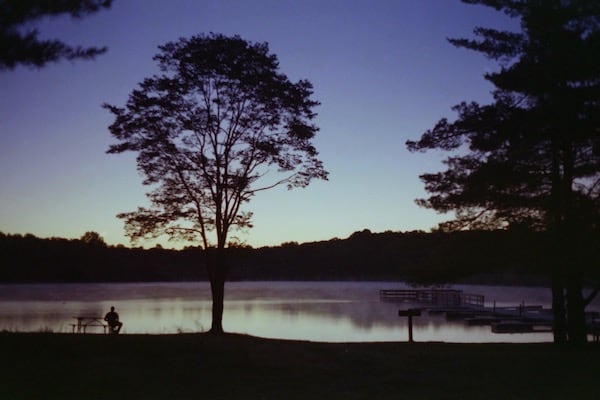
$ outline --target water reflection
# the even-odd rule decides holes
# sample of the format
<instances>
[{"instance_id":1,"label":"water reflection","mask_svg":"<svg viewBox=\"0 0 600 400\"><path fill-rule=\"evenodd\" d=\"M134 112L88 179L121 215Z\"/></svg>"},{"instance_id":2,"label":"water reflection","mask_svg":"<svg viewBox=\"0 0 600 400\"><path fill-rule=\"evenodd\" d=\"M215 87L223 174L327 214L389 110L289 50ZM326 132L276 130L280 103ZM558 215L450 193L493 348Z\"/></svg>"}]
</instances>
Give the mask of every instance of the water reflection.
<instances>
[{"instance_id":1,"label":"water reflection","mask_svg":"<svg viewBox=\"0 0 600 400\"><path fill-rule=\"evenodd\" d=\"M407 341L407 320L397 316L398 309L408 307L404 304L379 302L379 289L404 288L401 283L363 282L236 282L227 284L224 318L225 331L243 333L264 337L334 342L367 341ZM103 316L114 304L124 323L122 333L157 333L202 332L209 329L211 320L211 298L208 283L196 283L90 284L36 285L0 285L0 330L71 332L75 315ZM467 326L461 321L447 321L443 315L424 315L413 320L415 341L478 342L536 342L553 340L550 333L506 334L492 334L489 326ZM494 300L498 306L513 306L524 301L528 304L551 305L550 290L543 288L515 288L478 286L458 287L470 293L485 294L488 307ZM593 308L600 310L597 300Z\"/></svg>"}]
</instances>

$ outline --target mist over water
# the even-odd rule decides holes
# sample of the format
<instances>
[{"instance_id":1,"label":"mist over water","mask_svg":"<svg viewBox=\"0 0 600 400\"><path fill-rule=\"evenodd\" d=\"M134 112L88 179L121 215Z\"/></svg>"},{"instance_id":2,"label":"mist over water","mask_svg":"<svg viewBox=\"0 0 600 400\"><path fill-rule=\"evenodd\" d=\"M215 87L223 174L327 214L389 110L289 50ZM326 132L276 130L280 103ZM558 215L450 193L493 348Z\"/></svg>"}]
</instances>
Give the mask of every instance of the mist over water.
<instances>
[{"instance_id":1,"label":"mist over water","mask_svg":"<svg viewBox=\"0 0 600 400\"><path fill-rule=\"evenodd\" d=\"M226 284L225 307L223 324L226 331L263 337L332 342L348 342L407 341L407 319L398 317L398 310L420 305L379 301L379 289L407 289L406 284L394 282L231 282ZM203 332L210 328L211 316L211 301L210 288L208 282L190 282L186 283L54 284L38 284L0 285L0 330L27 332L49 331L56 332L72 332L76 316L103 316L114 305L124 323L122 333L159 334ZM413 320L415 341L472 342L552 342L552 333L492 334L490 326L468 326L461 320L448 322L444 316L425 313ZM484 295L486 306L491 307L495 301L498 307L515 306L521 303L551 307L551 290L544 288L455 285L453 288ZM600 311L600 305L597 299L587 310ZM102 333L102 328L89 328L88 333Z\"/></svg>"}]
</instances>

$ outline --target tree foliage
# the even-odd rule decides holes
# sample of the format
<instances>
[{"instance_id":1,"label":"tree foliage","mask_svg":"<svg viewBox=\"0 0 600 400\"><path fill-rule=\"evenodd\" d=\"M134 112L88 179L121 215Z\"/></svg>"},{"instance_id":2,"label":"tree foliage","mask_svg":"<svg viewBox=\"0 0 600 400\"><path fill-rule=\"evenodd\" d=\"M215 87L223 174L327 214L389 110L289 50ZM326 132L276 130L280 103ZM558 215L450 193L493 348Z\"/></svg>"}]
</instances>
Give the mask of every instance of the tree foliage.
<instances>
[{"instance_id":1,"label":"tree foliage","mask_svg":"<svg viewBox=\"0 0 600 400\"><path fill-rule=\"evenodd\" d=\"M156 58L163 73L144 80L130 96L125 108L105 106L117 117L109 129L119 143L110 147L109 153L138 152L138 167L145 177L144 184L154 188L148 195L153 207L119 215L127 221L128 233L133 239L166 233L175 238L191 239L201 237L205 248L211 245L224 245L230 228L249 226L251 214L243 212L241 208L256 192L284 184L303 187L313 178L327 178L311 141L318 129L311 121L315 116L313 109L319 103L310 99L312 87L308 81L290 82L286 76L277 72L278 64L275 56L268 54L268 44L251 44L239 38L212 34L165 44ZM260 185L261 181L274 177L267 169L271 166L288 175ZM217 241L211 242L206 233L216 230Z\"/></svg>"},{"instance_id":2,"label":"tree foliage","mask_svg":"<svg viewBox=\"0 0 600 400\"><path fill-rule=\"evenodd\" d=\"M106 247L107 245L103 237L98 233L94 231L88 231L84 233L80 239L80 241L86 244L86 245L100 247Z\"/></svg>"},{"instance_id":3,"label":"tree foliage","mask_svg":"<svg viewBox=\"0 0 600 400\"><path fill-rule=\"evenodd\" d=\"M454 153L445 160L446 171L421 175L430 198L417 200L419 204L443 212L456 211L456 219L442 225L442 229L526 227L554 232L557 245L553 274L560 280L555 293L559 298L566 287L570 305L582 304L580 274L577 261L577 239L598 230L600 218L600 56L600 3L582 0L561 1L467 0L466 3L490 6L512 17L521 18L521 32L509 32L479 27L474 32L477 39L450 39L451 44L483 53L500 64L499 71L487 73L484 77L495 85L494 100L490 105L463 102L454 108L458 115L454 123L443 118L417 141L406 142L411 151L424 151L437 148ZM582 337L583 307L572 306L568 323L580 320L580 328L571 327L573 336ZM555 305L558 310L565 301L558 299ZM565 318L555 314L555 319Z\"/></svg>"},{"instance_id":4,"label":"tree foliage","mask_svg":"<svg viewBox=\"0 0 600 400\"><path fill-rule=\"evenodd\" d=\"M410 151L437 148L458 153L446 160L447 170L441 173L422 175L427 190L435 195L419 200L419 204L444 212L458 209L460 222L477 223L486 218L498 226L526 222L531 225L534 221L546 225L566 220L565 212L571 212L570 221L597 227L598 198L600 193L599 94L599 60L591 54L600 54L600 6L594 2L562 2L468 1L492 6L512 16L522 16L523 33L501 32L491 29L477 28L474 33L482 39L450 39L451 43L481 52L501 62L501 71L486 74L486 78L496 85L493 104L482 106L476 103L461 103L453 109L459 114L455 123L443 118L418 141L407 142Z\"/></svg>"},{"instance_id":5,"label":"tree foliage","mask_svg":"<svg viewBox=\"0 0 600 400\"><path fill-rule=\"evenodd\" d=\"M134 239L166 234L175 239L200 240L204 248L216 247L214 268L209 274L222 283L226 274L223 252L230 230L251 226L251 213L242 208L256 193L280 185L303 188L314 178L327 179L326 174L312 141L319 128L312 122L316 115L313 110L319 103L311 98L313 85L305 79L294 83L278 70L277 56L269 54L268 44L247 42L238 36L228 37L217 34L196 36L163 45L156 57L161 73L145 80L131 94L124 108L106 105L116 118L109 130L118 143L110 147L109 153L136 152L138 168L145 178L144 183L151 188L148 194L151 206L118 215L125 220L127 234ZM214 241L208 236L214 231Z\"/></svg>"},{"instance_id":6,"label":"tree foliage","mask_svg":"<svg viewBox=\"0 0 600 400\"><path fill-rule=\"evenodd\" d=\"M443 232L396 232L370 233L367 229L353 233L348 238L306 243L284 243L279 246L257 248L233 246L227 248L231 280L272 280L405 281L418 284L485 283L499 285L540 285L548 282L543 266L549 256L545 250L552 245L546 233L508 230ZM0 233L0 282L114 282L191 281L208 280L202 256L206 250L191 247L182 250L129 248L124 246L92 246L85 239L39 238L32 235L13 235ZM595 267L600 260L600 248L589 245L600 240L597 234L583 248L588 250L586 278L590 283L598 278L600 271Z\"/></svg>"},{"instance_id":7,"label":"tree foliage","mask_svg":"<svg viewBox=\"0 0 600 400\"><path fill-rule=\"evenodd\" d=\"M577 210L578 214L571 212L571 223L578 215L580 223L597 222L598 199L600 192L600 116L599 112L600 68L598 58L592 54L600 54L600 6L597 2L577 1L564 2L516 1L466 1L492 6L512 16L521 17L523 32L517 33L478 28L474 32L480 39L450 39L454 45L481 52L501 63L501 70L484 76L495 85L494 102L488 105L464 102L453 108L459 115L455 122L442 119L418 141L408 141L409 150L418 151L436 148L456 153L445 160L447 171L421 176L431 197L419 200L419 204L444 212L458 210L458 218L448 226L452 228L478 226L505 227L511 224L526 224L530 226L548 226L549 220L565 220L567 210Z\"/></svg>"},{"instance_id":8,"label":"tree foliage","mask_svg":"<svg viewBox=\"0 0 600 400\"><path fill-rule=\"evenodd\" d=\"M79 59L91 59L105 52L107 47L94 47L84 48L80 46L73 47L58 40L43 40L38 37L39 33L37 29L30 29L31 23L46 17L52 17L67 14L75 18L82 18L111 6L112 0L0 0L0 69L12 69L19 65L25 65L37 67L41 67L50 62L66 59L70 60Z\"/></svg>"}]
</instances>

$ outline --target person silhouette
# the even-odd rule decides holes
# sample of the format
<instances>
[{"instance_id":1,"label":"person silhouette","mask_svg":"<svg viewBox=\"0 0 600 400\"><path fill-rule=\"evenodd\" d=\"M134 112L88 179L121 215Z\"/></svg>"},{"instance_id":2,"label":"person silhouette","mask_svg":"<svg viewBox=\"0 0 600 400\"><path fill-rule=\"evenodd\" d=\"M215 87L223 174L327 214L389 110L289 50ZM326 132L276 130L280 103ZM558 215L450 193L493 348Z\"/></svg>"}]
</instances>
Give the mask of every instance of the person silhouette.
<instances>
[{"instance_id":1,"label":"person silhouette","mask_svg":"<svg viewBox=\"0 0 600 400\"><path fill-rule=\"evenodd\" d=\"M119 321L119 314L116 312L114 307L111 307L110 312L107 313L104 319L108 323L109 329L109 333L114 334L118 334L120 331L123 325L123 323Z\"/></svg>"}]
</instances>

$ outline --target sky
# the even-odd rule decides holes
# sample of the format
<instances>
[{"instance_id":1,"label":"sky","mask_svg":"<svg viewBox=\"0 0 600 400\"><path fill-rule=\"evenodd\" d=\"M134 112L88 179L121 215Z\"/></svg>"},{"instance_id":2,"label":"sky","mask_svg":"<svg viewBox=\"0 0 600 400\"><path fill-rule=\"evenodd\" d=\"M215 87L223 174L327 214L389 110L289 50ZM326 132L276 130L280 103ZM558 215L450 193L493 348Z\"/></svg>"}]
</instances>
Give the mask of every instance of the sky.
<instances>
[{"instance_id":1,"label":"sky","mask_svg":"<svg viewBox=\"0 0 600 400\"><path fill-rule=\"evenodd\" d=\"M496 63L477 53L453 47L446 38L471 37L475 26L511 29L518 23L488 7L463 4L455 0L115 0L111 8L80 20L66 17L40 20L33 25L43 38L58 38L71 45L108 46L108 52L91 61L63 61L38 69L23 67L0 72L0 232L8 234L32 234L39 237L79 238L87 231L99 232L108 244L131 245L116 214L147 205L146 190L137 171L134 154L105 154L109 145L115 143L107 129L114 119L101 104L124 105L130 92L145 78L159 72L153 59L158 46L177 39L210 32L235 35L252 42L268 42L270 51L278 57L281 71L293 81L308 79L314 86L314 99L320 101L315 122L320 129L314 143L329 174L329 181L313 181L307 188L288 190L282 187L258 193L245 209L254 213L253 228L231 234L252 247L274 246L287 242L307 242L349 237L353 232L369 228L372 232L429 230L450 217L417 206L413 200L427 196L418 175L444 169L441 160L448 155L439 152L411 153L406 150L405 140L415 140L442 118L456 118L451 108L462 101L490 102L492 87L483 77L484 73L498 68ZM190 243L159 242L165 247L181 247ZM135 245L152 246L156 242L140 242Z\"/></svg>"}]
</instances>

